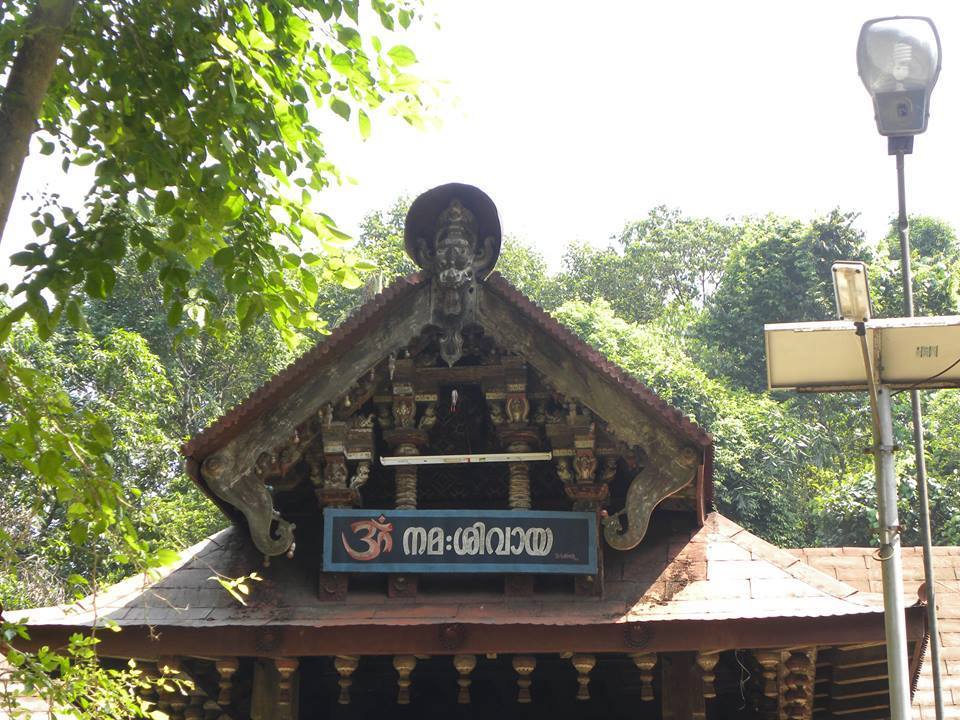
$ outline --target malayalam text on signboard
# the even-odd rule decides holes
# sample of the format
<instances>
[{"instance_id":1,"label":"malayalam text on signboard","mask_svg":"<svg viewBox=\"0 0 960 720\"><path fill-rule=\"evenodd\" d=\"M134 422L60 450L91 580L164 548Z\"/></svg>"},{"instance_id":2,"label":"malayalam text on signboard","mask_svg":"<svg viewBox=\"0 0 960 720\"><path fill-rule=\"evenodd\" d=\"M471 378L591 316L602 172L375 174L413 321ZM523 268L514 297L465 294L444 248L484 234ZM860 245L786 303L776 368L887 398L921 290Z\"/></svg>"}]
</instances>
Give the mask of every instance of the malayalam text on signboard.
<instances>
[{"instance_id":1,"label":"malayalam text on signboard","mask_svg":"<svg viewBox=\"0 0 960 720\"><path fill-rule=\"evenodd\" d=\"M596 517L595 513L493 510L386 510L324 508L324 571L372 572L543 573L593 574L597 571L597 548Z\"/></svg>"}]
</instances>

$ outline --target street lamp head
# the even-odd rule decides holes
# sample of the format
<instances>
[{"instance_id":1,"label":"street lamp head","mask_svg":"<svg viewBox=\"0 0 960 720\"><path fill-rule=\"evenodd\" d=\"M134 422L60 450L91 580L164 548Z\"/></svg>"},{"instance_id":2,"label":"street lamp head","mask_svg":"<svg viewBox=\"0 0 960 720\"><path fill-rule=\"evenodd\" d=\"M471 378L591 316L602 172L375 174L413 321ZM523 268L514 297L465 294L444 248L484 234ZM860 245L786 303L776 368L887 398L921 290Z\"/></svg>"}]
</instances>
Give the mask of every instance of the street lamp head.
<instances>
[{"instance_id":1,"label":"street lamp head","mask_svg":"<svg viewBox=\"0 0 960 720\"><path fill-rule=\"evenodd\" d=\"M941 48L938 32L929 17L905 16L874 19L865 22L861 29L857 51L858 70L860 77L873 100L879 134L886 136L909 136L923 133L927 127L930 95L938 77L941 65Z\"/></svg>"},{"instance_id":2,"label":"street lamp head","mask_svg":"<svg viewBox=\"0 0 960 720\"><path fill-rule=\"evenodd\" d=\"M867 276L867 269L865 263L858 261L837 261L832 266L833 281L837 311L839 319L857 322L864 322L871 319L871 306Z\"/></svg>"}]
</instances>

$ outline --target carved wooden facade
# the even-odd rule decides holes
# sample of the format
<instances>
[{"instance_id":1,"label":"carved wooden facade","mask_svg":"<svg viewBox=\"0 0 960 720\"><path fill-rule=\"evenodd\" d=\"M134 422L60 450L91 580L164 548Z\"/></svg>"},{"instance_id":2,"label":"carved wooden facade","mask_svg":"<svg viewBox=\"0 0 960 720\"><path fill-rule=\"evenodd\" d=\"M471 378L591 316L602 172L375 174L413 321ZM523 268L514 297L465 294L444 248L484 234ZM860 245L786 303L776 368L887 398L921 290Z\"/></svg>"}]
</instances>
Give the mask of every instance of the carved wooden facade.
<instances>
[{"instance_id":1,"label":"carved wooden facade","mask_svg":"<svg viewBox=\"0 0 960 720\"><path fill-rule=\"evenodd\" d=\"M392 284L319 345L183 448L192 477L235 522L146 592L100 599L101 611L126 629L102 641L105 654L166 663L193 681L193 693L154 699L174 718L282 720L386 714L411 706L421 718L448 716L462 706L519 717L740 718L882 717L886 677L849 678L847 706L839 701L849 657L875 664L883 649L881 603L821 574L712 512L712 437L591 349L494 273L502 233L495 206L484 193L468 185L445 185L418 197L407 219L406 248L423 272ZM591 575L347 573L323 569L324 508L491 510L585 512L597 517L597 572ZM240 607L207 580L212 573L240 576L255 570L265 579L255 584L247 607ZM50 642L85 620L80 614L42 614L29 618L34 639ZM909 629L916 648L923 636L922 613L909 609Z\"/></svg>"}]
</instances>

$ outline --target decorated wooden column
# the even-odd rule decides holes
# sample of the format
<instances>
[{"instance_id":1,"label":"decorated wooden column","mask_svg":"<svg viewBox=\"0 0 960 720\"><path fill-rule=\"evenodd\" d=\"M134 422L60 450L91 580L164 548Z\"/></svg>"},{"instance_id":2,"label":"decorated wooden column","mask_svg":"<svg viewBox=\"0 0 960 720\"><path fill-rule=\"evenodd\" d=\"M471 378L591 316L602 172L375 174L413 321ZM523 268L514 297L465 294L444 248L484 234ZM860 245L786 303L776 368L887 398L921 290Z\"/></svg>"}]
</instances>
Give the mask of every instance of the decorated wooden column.
<instances>
[{"instance_id":1,"label":"decorated wooden column","mask_svg":"<svg viewBox=\"0 0 960 720\"><path fill-rule=\"evenodd\" d=\"M398 685L397 704L406 705L410 703L410 689L412 682L410 677L417 664L417 658L412 655L398 655L393 657L393 664L398 674L397 685Z\"/></svg>"},{"instance_id":2,"label":"decorated wooden column","mask_svg":"<svg viewBox=\"0 0 960 720\"><path fill-rule=\"evenodd\" d=\"M277 720L295 720L297 700L296 695L297 686L295 674L300 662L294 658L275 658L274 663L279 679L277 697Z\"/></svg>"},{"instance_id":3,"label":"decorated wooden column","mask_svg":"<svg viewBox=\"0 0 960 720\"><path fill-rule=\"evenodd\" d=\"M422 454L429 441L430 422L425 423L423 427L418 427L417 408L414 381L415 377L414 362L410 357L394 359L390 373L392 394L388 396L378 396L375 400L380 407L388 400L392 413L388 428L384 430L383 435L392 456L413 457ZM394 467L395 489L395 505L398 510L414 510L418 506L417 466L401 464ZM412 574L393 574L388 576L388 596L393 597L415 597L417 592L417 576Z\"/></svg>"},{"instance_id":4,"label":"decorated wooden column","mask_svg":"<svg viewBox=\"0 0 960 720\"><path fill-rule=\"evenodd\" d=\"M298 674L299 661L295 658L274 658L254 660L254 672L250 711L250 720L298 720L299 712L298 691L299 685Z\"/></svg>"},{"instance_id":5,"label":"decorated wooden column","mask_svg":"<svg viewBox=\"0 0 960 720\"><path fill-rule=\"evenodd\" d=\"M470 689L471 681L469 676L476 666L477 661L475 655L467 654L456 654L453 659L454 666L460 676L457 681L458 687L458 704L470 704L471 700L470 695Z\"/></svg>"},{"instance_id":6,"label":"decorated wooden column","mask_svg":"<svg viewBox=\"0 0 960 720\"><path fill-rule=\"evenodd\" d=\"M764 720L776 720L779 716L779 693L778 670L781 660L781 650L766 650L753 650L754 657L762 669L762 689L763 701L762 712Z\"/></svg>"},{"instance_id":7,"label":"decorated wooden column","mask_svg":"<svg viewBox=\"0 0 960 720\"><path fill-rule=\"evenodd\" d=\"M813 698L816 664L816 648L804 648L783 653L780 669L780 717L792 720L809 720L812 716Z\"/></svg>"},{"instance_id":8,"label":"decorated wooden column","mask_svg":"<svg viewBox=\"0 0 960 720\"><path fill-rule=\"evenodd\" d=\"M649 702L654 700L653 682L653 670L657 663L657 657L656 653L635 653L630 656L636 666L640 670L641 690L641 700L645 702Z\"/></svg>"},{"instance_id":9,"label":"decorated wooden column","mask_svg":"<svg viewBox=\"0 0 960 720\"><path fill-rule=\"evenodd\" d=\"M237 658L233 657L221 658L216 661L215 666L219 677L218 692L216 700L218 705L225 711L232 705L232 697L233 683L232 678L239 668L239 662Z\"/></svg>"},{"instance_id":10,"label":"decorated wooden column","mask_svg":"<svg viewBox=\"0 0 960 720\"><path fill-rule=\"evenodd\" d=\"M530 689L532 682L530 676L536 666L536 658L531 655L515 655L512 660L512 665L518 676L517 682L518 690L517 702L523 704L530 703L532 700Z\"/></svg>"},{"instance_id":11,"label":"decorated wooden column","mask_svg":"<svg viewBox=\"0 0 960 720\"><path fill-rule=\"evenodd\" d=\"M537 450L541 442L539 430L529 424L531 406L527 394L527 366L521 357L510 356L501 359L504 385L487 388L486 395L490 405L491 421L495 426L501 446L508 452L525 453ZM530 480L530 467L527 461L508 462L508 506L511 510L522 511L531 509L532 503ZM533 593L534 579L532 575L513 574L505 577L505 590L508 595L519 596L528 596Z\"/></svg>"},{"instance_id":12,"label":"decorated wooden column","mask_svg":"<svg viewBox=\"0 0 960 720\"><path fill-rule=\"evenodd\" d=\"M337 704L346 705L350 704L350 688L352 684L351 676L356 670L358 666L358 658L351 656L336 656L334 659L334 665L339 677L338 683L340 690Z\"/></svg>"},{"instance_id":13,"label":"decorated wooden column","mask_svg":"<svg viewBox=\"0 0 960 720\"><path fill-rule=\"evenodd\" d=\"M504 422L497 426L502 446L509 452L523 453L530 452L539 446L539 434L537 430L529 426L530 401L527 397L527 368L521 357L505 357L502 361L505 382L504 405ZM511 510L529 510L532 505L530 486L530 470L527 461L509 463L509 489L508 504Z\"/></svg>"},{"instance_id":14,"label":"decorated wooden column","mask_svg":"<svg viewBox=\"0 0 960 720\"><path fill-rule=\"evenodd\" d=\"M578 690L576 696L577 700L582 701L586 701L590 699L589 684L590 680L589 675L596 663L596 659L594 655L590 654L574 654L571 661L578 673Z\"/></svg>"},{"instance_id":15,"label":"decorated wooden column","mask_svg":"<svg viewBox=\"0 0 960 720\"><path fill-rule=\"evenodd\" d=\"M184 712L188 701L188 697L177 682L164 683L167 689L161 689L159 695L160 700L159 705L169 716L171 720L184 720ZM185 677L183 671L181 659L177 657L163 656L158 659L158 669L162 677L175 681L184 681Z\"/></svg>"},{"instance_id":16,"label":"decorated wooden column","mask_svg":"<svg viewBox=\"0 0 960 720\"><path fill-rule=\"evenodd\" d=\"M360 492L369 477L374 446L373 417L361 415L354 416L346 420L335 421L333 407L328 405L319 413L322 420L321 437L306 455L319 507L353 507L360 504ZM320 573L318 597L322 600L344 601L348 588L348 576L343 573Z\"/></svg>"},{"instance_id":17,"label":"decorated wooden column","mask_svg":"<svg viewBox=\"0 0 960 720\"><path fill-rule=\"evenodd\" d=\"M185 720L204 720L204 710L203 706L205 695L199 688L195 687L190 693L189 703L184 713Z\"/></svg>"},{"instance_id":18,"label":"decorated wooden column","mask_svg":"<svg viewBox=\"0 0 960 720\"><path fill-rule=\"evenodd\" d=\"M608 447L597 448L595 424L589 411L581 409L575 402L568 402L565 422L547 426L547 433L552 446L558 477L563 484L565 494L572 502L574 511L599 513L609 497L609 483L614 478L617 468L616 448ZM603 554L599 552L597 574L575 576L575 593L582 596L601 595L603 583ZM601 548L598 528L597 547Z\"/></svg>"},{"instance_id":19,"label":"decorated wooden column","mask_svg":"<svg viewBox=\"0 0 960 720\"><path fill-rule=\"evenodd\" d=\"M706 718L707 714L707 703L716 698L716 686L715 688L716 677L714 673L715 668L719 660L719 651L714 651L706 652L702 651L697 654L696 663L702 674L701 678L703 703L702 710L698 709L694 714L694 718Z\"/></svg>"}]
</instances>

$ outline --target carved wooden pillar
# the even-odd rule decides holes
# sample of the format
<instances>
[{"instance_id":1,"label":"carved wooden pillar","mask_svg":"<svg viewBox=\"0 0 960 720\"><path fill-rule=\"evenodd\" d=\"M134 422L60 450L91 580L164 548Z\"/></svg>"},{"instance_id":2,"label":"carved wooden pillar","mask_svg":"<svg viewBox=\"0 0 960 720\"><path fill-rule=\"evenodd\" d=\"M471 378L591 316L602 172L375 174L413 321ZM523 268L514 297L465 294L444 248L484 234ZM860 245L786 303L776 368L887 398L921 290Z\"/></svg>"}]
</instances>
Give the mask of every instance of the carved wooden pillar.
<instances>
[{"instance_id":1,"label":"carved wooden pillar","mask_svg":"<svg viewBox=\"0 0 960 720\"><path fill-rule=\"evenodd\" d=\"M395 505L398 510L412 510L417 508L417 467L413 465L401 465L395 469ZM417 447L414 443L402 443L395 450L395 454L403 456L413 456L419 454Z\"/></svg>"},{"instance_id":2,"label":"carved wooden pillar","mask_svg":"<svg viewBox=\"0 0 960 720\"><path fill-rule=\"evenodd\" d=\"M458 682L458 704L470 704L470 689L471 681L469 677L476 665L476 656L467 654L459 654L454 656L453 662L455 667L459 674Z\"/></svg>"},{"instance_id":3,"label":"carved wooden pillar","mask_svg":"<svg viewBox=\"0 0 960 720\"><path fill-rule=\"evenodd\" d=\"M190 694L189 703L184 714L185 720L203 720L204 716L203 702L205 697L203 693L199 688L195 688Z\"/></svg>"},{"instance_id":4,"label":"carved wooden pillar","mask_svg":"<svg viewBox=\"0 0 960 720\"><path fill-rule=\"evenodd\" d=\"M254 660L254 674L250 705L250 720L298 720L298 660L294 658L275 658L271 660L264 659Z\"/></svg>"},{"instance_id":5,"label":"carved wooden pillar","mask_svg":"<svg viewBox=\"0 0 960 720\"><path fill-rule=\"evenodd\" d=\"M277 699L277 714L278 720L295 720L296 699L295 694L295 674L299 664L299 660L292 658L277 658L273 661L279 676Z\"/></svg>"},{"instance_id":6,"label":"carved wooden pillar","mask_svg":"<svg viewBox=\"0 0 960 720\"><path fill-rule=\"evenodd\" d=\"M697 654L696 662L702 673L702 693L704 702L702 712L695 712L693 717L699 717L706 718L707 710L707 702L716 698L715 677L714 670L719 659L719 651L703 652Z\"/></svg>"},{"instance_id":7,"label":"carved wooden pillar","mask_svg":"<svg viewBox=\"0 0 960 720\"><path fill-rule=\"evenodd\" d=\"M815 676L815 668L816 648L807 648L790 652L785 658L781 667L781 676L780 699L781 717L801 720L812 717L813 695Z\"/></svg>"},{"instance_id":8,"label":"carved wooden pillar","mask_svg":"<svg viewBox=\"0 0 960 720\"><path fill-rule=\"evenodd\" d=\"M339 677L338 683L340 688L338 700L338 704L347 705L350 703L350 695L349 690L352 683L351 677L358 667L358 658L351 656L336 656L334 659L334 665Z\"/></svg>"},{"instance_id":9,"label":"carved wooden pillar","mask_svg":"<svg viewBox=\"0 0 960 720\"><path fill-rule=\"evenodd\" d=\"M654 700L653 681L653 669L657 663L657 657L656 653L635 653L630 656L636 666L640 670L641 690L641 700L645 702Z\"/></svg>"},{"instance_id":10,"label":"carved wooden pillar","mask_svg":"<svg viewBox=\"0 0 960 720\"><path fill-rule=\"evenodd\" d=\"M756 650L752 653L762 669L763 716L765 720L776 720L779 716L779 701L778 668L781 658L781 650Z\"/></svg>"},{"instance_id":11,"label":"carved wooden pillar","mask_svg":"<svg viewBox=\"0 0 960 720\"><path fill-rule=\"evenodd\" d=\"M589 675L596 663L596 659L594 655L588 654L576 654L570 659L578 673L578 689L576 699L582 701L590 700L589 685L590 680Z\"/></svg>"},{"instance_id":12,"label":"carved wooden pillar","mask_svg":"<svg viewBox=\"0 0 960 720\"><path fill-rule=\"evenodd\" d=\"M160 705L165 707L170 720L184 720L184 713L187 703L187 695L171 682L169 690L160 689ZM184 680L181 658L164 656L158 659L158 668L162 676L176 680Z\"/></svg>"},{"instance_id":13,"label":"carved wooden pillar","mask_svg":"<svg viewBox=\"0 0 960 720\"><path fill-rule=\"evenodd\" d=\"M233 657L229 658L222 658L217 660L215 666L219 676L219 682L217 702L223 709L229 708L232 703L232 689L233 687L232 678L239 668L239 662L237 658Z\"/></svg>"},{"instance_id":14,"label":"carved wooden pillar","mask_svg":"<svg viewBox=\"0 0 960 720\"><path fill-rule=\"evenodd\" d=\"M144 685L138 689L138 693L142 701L149 704L149 710L154 710L159 709L159 702L158 683L160 675L155 666L145 664L141 664L141 669L143 673Z\"/></svg>"},{"instance_id":15,"label":"carved wooden pillar","mask_svg":"<svg viewBox=\"0 0 960 720\"><path fill-rule=\"evenodd\" d=\"M512 660L512 664L514 669L518 675L517 683L518 687L518 693L517 702L525 704L532 701L530 690L532 682L530 675L536 667L536 657L528 655L515 655Z\"/></svg>"},{"instance_id":16,"label":"carved wooden pillar","mask_svg":"<svg viewBox=\"0 0 960 720\"><path fill-rule=\"evenodd\" d=\"M416 657L412 655L398 655L393 657L393 664L398 674L398 678L397 683L398 687L397 704L405 705L410 703L410 688L412 683L410 676L416 665L417 661Z\"/></svg>"}]
</instances>

